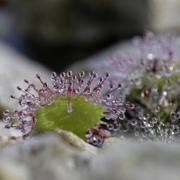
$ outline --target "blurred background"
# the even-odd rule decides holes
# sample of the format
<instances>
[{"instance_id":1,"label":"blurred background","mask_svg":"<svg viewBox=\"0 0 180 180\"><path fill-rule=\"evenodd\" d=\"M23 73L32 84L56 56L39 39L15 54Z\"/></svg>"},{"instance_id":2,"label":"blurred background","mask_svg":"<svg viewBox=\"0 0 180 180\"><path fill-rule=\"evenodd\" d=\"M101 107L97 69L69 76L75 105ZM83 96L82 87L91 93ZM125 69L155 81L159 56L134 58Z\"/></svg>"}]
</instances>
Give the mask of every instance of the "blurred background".
<instances>
[{"instance_id":1,"label":"blurred background","mask_svg":"<svg viewBox=\"0 0 180 180\"><path fill-rule=\"evenodd\" d=\"M53 70L60 71L72 63L86 58L100 51L109 47L114 44L123 40L126 40L136 35L142 35L147 30L152 30L158 32L170 30L178 31L180 26L180 19L178 18L180 14L180 0L97 0L29 0L0 0L0 40L14 48L32 59L41 63Z\"/></svg>"},{"instance_id":2,"label":"blurred background","mask_svg":"<svg viewBox=\"0 0 180 180\"><path fill-rule=\"evenodd\" d=\"M138 35L142 36L146 30L151 30L156 33L160 33L168 31L177 32L180 30L180 0L90 0L4 0L0 0L0 86L0 102L7 101L4 97L8 97L3 93L12 93L7 90L7 82L17 84L19 79L30 78L29 74L33 74L38 71L45 72L46 75L51 69L59 72L77 61L82 61L114 45L123 41L127 41L133 37ZM12 87L8 86L10 90Z\"/></svg>"},{"instance_id":3,"label":"blurred background","mask_svg":"<svg viewBox=\"0 0 180 180\"><path fill-rule=\"evenodd\" d=\"M124 40L130 38L135 35L141 35L147 29L151 29L150 22L152 14L151 8L152 4L147 0L97 0L87 1L89 0L1 0L0 27L1 39L28 56L32 59L40 62L52 69L59 71L71 63L85 58L99 51L104 49L121 40Z\"/></svg>"}]
</instances>

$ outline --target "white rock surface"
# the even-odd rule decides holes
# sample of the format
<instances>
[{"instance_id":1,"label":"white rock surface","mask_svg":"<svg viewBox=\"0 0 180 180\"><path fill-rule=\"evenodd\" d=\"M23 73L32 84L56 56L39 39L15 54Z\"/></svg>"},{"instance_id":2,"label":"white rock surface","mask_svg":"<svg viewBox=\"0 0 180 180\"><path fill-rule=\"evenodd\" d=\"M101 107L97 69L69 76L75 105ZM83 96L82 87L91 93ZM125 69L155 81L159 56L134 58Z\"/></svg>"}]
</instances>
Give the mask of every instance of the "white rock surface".
<instances>
[{"instance_id":1,"label":"white rock surface","mask_svg":"<svg viewBox=\"0 0 180 180\"><path fill-rule=\"evenodd\" d=\"M16 87L18 86L22 86L23 88L24 84L23 80L26 79L36 84L39 83L35 76L37 73L41 75L43 79L48 80L49 78L49 70L48 70L39 64L36 63L29 60L29 59L15 51L9 47L5 45L0 43L0 104L8 108L13 109L17 106L17 102L15 105L11 99L9 98L11 94L16 95L17 93Z\"/></svg>"},{"instance_id":2,"label":"white rock surface","mask_svg":"<svg viewBox=\"0 0 180 180\"><path fill-rule=\"evenodd\" d=\"M96 157L91 162L87 177L89 177L89 180L131 180L156 180L154 179L163 180L167 180L171 179L175 180L179 180L180 174L179 168L180 166L180 150L179 152L180 145L174 144L147 143L139 143L124 141L117 142L112 145L103 152Z\"/></svg>"},{"instance_id":3,"label":"white rock surface","mask_svg":"<svg viewBox=\"0 0 180 180\"><path fill-rule=\"evenodd\" d=\"M30 180L34 179L41 180L111 180L170 180L168 179L179 180L180 174L179 168L180 166L180 144L145 143L140 143L124 140L116 140L109 145L105 146L105 148L100 150L97 155L72 147L57 136L51 134L47 134L12 145L12 144L5 147L0 151L0 180Z\"/></svg>"},{"instance_id":4,"label":"white rock surface","mask_svg":"<svg viewBox=\"0 0 180 180\"><path fill-rule=\"evenodd\" d=\"M51 134L47 134L39 137L30 139L25 142L18 143L14 145L10 145L1 150L0 157L0 180L9 180L13 179L18 180L71 180L80 180L82 176L81 175L83 170L86 166L92 154L85 152L79 151L66 143L57 136Z\"/></svg>"}]
</instances>

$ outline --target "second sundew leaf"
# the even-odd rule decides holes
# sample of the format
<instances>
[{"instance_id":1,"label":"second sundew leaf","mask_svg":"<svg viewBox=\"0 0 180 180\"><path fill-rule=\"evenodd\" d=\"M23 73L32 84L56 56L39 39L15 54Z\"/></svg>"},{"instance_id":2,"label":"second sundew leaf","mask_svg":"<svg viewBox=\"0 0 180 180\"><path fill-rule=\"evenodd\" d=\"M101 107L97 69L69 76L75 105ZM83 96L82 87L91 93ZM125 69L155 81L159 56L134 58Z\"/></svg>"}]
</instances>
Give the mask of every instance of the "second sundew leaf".
<instances>
[{"instance_id":1,"label":"second sundew leaf","mask_svg":"<svg viewBox=\"0 0 180 180\"><path fill-rule=\"evenodd\" d=\"M70 102L71 100L72 108L72 112L67 112L68 106L68 97L66 96L56 96L55 99L54 103L50 105L47 105L36 110L35 114L36 122L35 126L35 130L40 131L46 131L53 130L58 128L66 130L71 131L80 137L83 138L87 129L93 126L100 121L105 111L104 107L100 104L95 104L91 99L87 100L82 96L72 96Z\"/></svg>"},{"instance_id":2,"label":"second sundew leaf","mask_svg":"<svg viewBox=\"0 0 180 180\"><path fill-rule=\"evenodd\" d=\"M169 122L170 120L170 113L174 110L172 109L176 109L179 103L179 99L178 98L179 94L178 85L178 79L180 78L180 74L179 73L175 73L168 76L163 75L158 78L154 76L149 78L148 74L144 74L144 76L139 80L141 80L141 84L140 86L136 85L135 84L131 86L129 95L125 98L129 101L137 103L142 106L144 107L145 111L158 119L163 122ZM154 88L157 89L156 100L153 93L152 92ZM159 108L159 109L158 113L155 113L153 107ZM165 93L165 95L162 94Z\"/></svg>"}]
</instances>

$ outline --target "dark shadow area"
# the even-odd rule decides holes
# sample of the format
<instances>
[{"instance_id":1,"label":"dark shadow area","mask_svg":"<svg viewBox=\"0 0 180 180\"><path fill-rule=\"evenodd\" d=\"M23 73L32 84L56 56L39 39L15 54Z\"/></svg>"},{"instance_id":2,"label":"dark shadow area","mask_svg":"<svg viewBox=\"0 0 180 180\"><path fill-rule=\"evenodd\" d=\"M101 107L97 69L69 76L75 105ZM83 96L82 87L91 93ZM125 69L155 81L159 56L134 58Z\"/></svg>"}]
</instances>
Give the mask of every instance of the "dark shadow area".
<instances>
[{"instance_id":1,"label":"dark shadow area","mask_svg":"<svg viewBox=\"0 0 180 180\"><path fill-rule=\"evenodd\" d=\"M128 39L136 35L142 35L146 29L150 29L150 15L151 9L149 0L110 0L112 1L104 0L94 0L90 1L84 0L45 0L35 0L27 1L29 0L9 1L8 0L3 2L1 7L6 8L6 13L11 15L13 24L10 31L5 40L14 47L30 57L34 60L38 61L52 69L58 71L60 71L71 64L77 61L82 60L120 41Z\"/></svg>"}]
</instances>

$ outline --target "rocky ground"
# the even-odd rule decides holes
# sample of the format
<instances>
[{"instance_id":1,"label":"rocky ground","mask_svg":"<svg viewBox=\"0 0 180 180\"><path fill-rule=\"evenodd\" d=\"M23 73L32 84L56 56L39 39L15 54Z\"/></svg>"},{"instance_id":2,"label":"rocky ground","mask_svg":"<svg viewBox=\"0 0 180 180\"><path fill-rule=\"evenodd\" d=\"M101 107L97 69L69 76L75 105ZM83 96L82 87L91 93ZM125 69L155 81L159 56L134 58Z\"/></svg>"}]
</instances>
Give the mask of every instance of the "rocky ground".
<instances>
[{"instance_id":1,"label":"rocky ground","mask_svg":"<svg viewBox=\"0 0 180 180\"><path fill-rule=\"evenodd\" d=\"M178 180L180 175L178 170L180 163L180 159L179 144L147 143L139 143L131 141L124 141L117 139L112 139L106 142L106 144L103 149L98 149L96 153L88 150L83 150L68 144L57 135L53 134L47 134L37 138L33 138L23 142L9 145L1 149L0 158L0 180L8 180L12 179L17 180L30 180L34 179L43 180L68 180L72 179L79 180L87 179L100 180L107 180L111 179L116 180L122 179L133 180L147 180L160 179L167 180L169 179Z\"/></svg>"}]
</instances>

